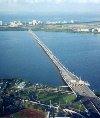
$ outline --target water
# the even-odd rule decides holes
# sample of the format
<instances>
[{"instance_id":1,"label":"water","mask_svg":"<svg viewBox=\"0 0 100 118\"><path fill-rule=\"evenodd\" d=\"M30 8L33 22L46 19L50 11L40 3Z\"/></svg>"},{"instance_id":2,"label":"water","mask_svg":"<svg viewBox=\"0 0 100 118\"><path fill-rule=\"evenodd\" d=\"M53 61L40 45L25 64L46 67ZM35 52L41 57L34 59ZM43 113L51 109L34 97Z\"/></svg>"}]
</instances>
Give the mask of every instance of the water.
<instances>
[{"instance_id":1,"label":"water","mask_svg":"<svg viewBox=\"0 0 100 118\"><path fill-rule=\"evenodd\" d=\"M37 44L29 33L25 31L26 32L0 32L0 76L1 78L6 77L17 77L30 80L33 82L37 83L41 83L54 86L63 85L63 83L58 71L56 67L52 63L47 56L43 51ZM99 75L100 69L100 41L100 35L91 34L73 33L53 32L44 32L39 31L35 32L40 38L52 51L63 64L66 68L67 66L71 72L73 72L84 80L89 81L90 85L91 83L91 88L95 90L100 92L100 86L99 88L100 83L99 79L100 77L100 73Z\"/></svg>"},{"instance_id":2,"label":"water","mask_svg":"<svg viewBox=\"0 0 100 118\"><path fill-rule=\"evenodd\" d=\"M0 14L0 20L2 20L4 24L5 23L10 23L12 21L21 21L26 22L24 21L28 22L34 20L32 19L40 20L44 22L49 21L68 21L68 22L72 20L81 22L96 21L100 21L100 14L70 14L65 13L61 14L48 14L50 15L46 14L41 14L43 15L37 14L22 14L24 15L20 14Z\"/></svg>"},{"instance_id":3,"label":"water","mask_svg":"<svg viewBox=\"0 0 100 118\"><path fill-rule=\"evenodd\" d=\"M33 39L31 35L27 32L0 32L0 78L19 78L31 80L31 82L38 83L42 83L44 84L56 86L57 85L63 85L63 83L61 79L57 69L52 63L42 50Z\"/></svg>"}]
</instances>

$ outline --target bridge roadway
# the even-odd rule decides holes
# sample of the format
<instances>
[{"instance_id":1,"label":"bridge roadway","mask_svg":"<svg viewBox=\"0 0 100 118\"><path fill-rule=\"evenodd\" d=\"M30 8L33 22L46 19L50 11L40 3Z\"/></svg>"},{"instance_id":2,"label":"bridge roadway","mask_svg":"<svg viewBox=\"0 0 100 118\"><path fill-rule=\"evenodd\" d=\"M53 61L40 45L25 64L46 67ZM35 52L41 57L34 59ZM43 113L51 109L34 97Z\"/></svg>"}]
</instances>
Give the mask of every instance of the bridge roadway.
<instances>
[{"instance_id":1,"label":"bridge roadway","mask_svg":"<svg viewBox=\"0 0 100 118\"><path fill-rule=\"evenodd\" d=\"M81 96L89 98L92 98L97 99L95 100L99 102L97 106L97 104L95 101L94 105L92 101L92 105L94 108L94 112L100 115L100 108L99 110L100 106L100 101L97 97L90 89L86 84L74 84L72 81L76 81L76 83L78 83L80 80L80 78L79 78L68 70L69 69L66 69L54 55L50 49L48 49L48 48L37 36L33 31L29 30L29 33L31 33L33 37L36 41L41 47L48 56L56 66L58 69L62 78L64 81L71 89L75 94L77 96ZM96 103L96 108L95 106Z\"/></svg>"}]
</instances>

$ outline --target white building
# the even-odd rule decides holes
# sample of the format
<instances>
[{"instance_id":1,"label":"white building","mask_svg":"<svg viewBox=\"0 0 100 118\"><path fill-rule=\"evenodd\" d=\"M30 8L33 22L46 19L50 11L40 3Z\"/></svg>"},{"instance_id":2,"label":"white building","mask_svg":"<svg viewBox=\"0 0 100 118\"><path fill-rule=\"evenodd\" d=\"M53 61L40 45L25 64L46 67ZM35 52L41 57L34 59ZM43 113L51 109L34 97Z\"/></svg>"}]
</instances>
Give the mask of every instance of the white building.
<instances>
[{"instance_id":1,"label":"white building","mask_svg":"<svg viewBox=\"0 0 100 118\"><path fill-rule=\"evenodd\" d=\"M92 29L92 32L95 32L95 29Z\"/></svg>"},{"instance_id":2,"label":"white building","mask_svg":"<svg viewBox=\"0 0 100 118\"><path fill-rule=\"evenodd\" d=\"M74 20L69 21L73 24L74 22Z\"/></svg>"},{"instance_id":3,"label":"white building","mask_svg":"<svg viewBox=\"0 0 100 118\"><path fill-rule=\"evenodd\" d=\"M0 23L1 27L3 24L3 22L1 20Z\"/></svg>"},{"instance_id":4,"label":"white building","mask_svg":"<svg viewBox=\"0 0 100 118\"><path fill-rule=\"evenodd\" d=\"M24 25L19 21L12 21L14 22L10 22L10 27L16 27Z\"/></svg>"},{"instance_id":5,"label":"white building","mask_svg":"<svg viewBox=\"0 0 100 118\"><path fill-rule=\"evenodd\" d=\"M100 33L100 28L96 28L91 30L93 31L91 32L96 32Z\"/></svg>"},{"instance_id":6,"label":"white building","mask_svg":"<svg viewBox=\"0 0 100 118\"><path fill-rule=\"evenodd\" d=\"M10 22L10 27L18 27L18 25L16 21L12 22Z\"/></svg>"},{"instance_id":7,"label":"white building","mask_svg":"<svg viewBox=\"0 0 100 118\"><path fill-rule=\"evenodd\" d=\"M18 86L18 88L23 89L25 86L26 85L25 82L21 82Z\"/></svg>"},{"instance_id":8,"label":"white building","mask_svg":"<svg viewBox=\"0 0 100 118\"><path fill-rule=\"evenodd\" d=\"M96 28L97 32L99 32L100 34L100 28Z\"/></svg>"},{"instance_id":9,"label":"white building","mask_svg":"<svg viewBox=\"0 0 100 118\"><path fill-rule=\"evenodd\" d=\"M69 22L66 21L61 22L65 24Z\"/></svg>"},{"instance_id":10,"label":"white building","mask_svg":"<svg viewBox=\"0 0 100 118\"><path fill-rule=\"evenodd\" d=\"M89 29L87 28L79 28L75 31L82 32L89 32Z\"/></svg>"},{"instance_id":11,"label":"white building","mask_svg":"<svg viewBox=\"0 0 100 118\"><path fill-rule=\"evenodd\" d=\"M35 20L33 20L32 23L32 25L35 25L39 23Z\"/></svg>"},{"instance_id":12,"label":"white building","mask_svg":"<svg viewBox=\"0 0 100 118\"><path fill-rule=\"evenodd\" d=\"M17 23L18 26L22 26L23 25L19 20Z\"/></svg>"},{"instance_id":13,"label":"white building","mask_svg":"<svg viewBox=\"0 0 100 118\"><path fill-rule=\"evenodd\" d=\"M27 23L30 25L32 25L32 22Z\"/></svg>"},{"instance_id":14,"label":"white building","mask_svg":"<svg viewBox=\"0 0 100 118\"><path fill-rule=\"evenodd\" d=\"M34 20L27 23L30 25L35 25L43 23L40 21Z\"/></svg>"}]
</instances>

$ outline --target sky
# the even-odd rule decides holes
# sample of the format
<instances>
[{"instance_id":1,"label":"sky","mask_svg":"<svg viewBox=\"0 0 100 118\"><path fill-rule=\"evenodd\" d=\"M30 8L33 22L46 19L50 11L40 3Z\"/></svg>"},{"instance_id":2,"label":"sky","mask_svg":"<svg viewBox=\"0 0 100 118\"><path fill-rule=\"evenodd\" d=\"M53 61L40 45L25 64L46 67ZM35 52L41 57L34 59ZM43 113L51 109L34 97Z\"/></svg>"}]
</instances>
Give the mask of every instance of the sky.
<instances>
[{"instance_id":1,"label":"sky","mask_svg":"<svg viewBox=\"0 0 100 118\"><path fill-rule=\"evenodd\" d=\"M98 13L99 15L100 9L100 0L0 0L0 13L17 14L15 13L20 14L24 14L28 12L29 13L48 13L46 14L51 13L70 13L68 14L73 13L89 13L93 14Z\"/></svg>"}]
</instances>

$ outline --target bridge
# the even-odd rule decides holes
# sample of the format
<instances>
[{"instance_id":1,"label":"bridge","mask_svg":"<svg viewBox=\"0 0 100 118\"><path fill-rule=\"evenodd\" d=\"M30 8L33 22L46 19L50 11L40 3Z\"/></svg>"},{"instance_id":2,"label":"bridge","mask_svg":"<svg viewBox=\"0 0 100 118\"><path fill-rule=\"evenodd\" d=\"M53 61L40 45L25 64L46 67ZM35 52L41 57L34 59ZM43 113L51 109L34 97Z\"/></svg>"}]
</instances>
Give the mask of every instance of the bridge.
<instances>
[{"instance_id":1,"label":"bridge","mask_svg":"<svg viewBox=\"0 0 100 118\"><path fill-rule=\"evenodd\" d=\"M84 106L88 109L90 109L92 105L93 113L94 113L98 114L100 117L100 99L98 98L97 97L90 89L89 87L89 83L81 80L81 79L72 73L66 68L64 66L59 60L46 45L43 43L33 31L29 30L29 33L31 33L33 37L36 41L41 47L48 56L58 69L62 78L66 84L66 85L70 87L70 88L74 93L76 96L81 98L82 100L81 102L86 105ZM86 100L88 100L88 103L90 104L90 108L88 104L88 107L85 103ZM98 105L97 103L98 101ZM94 99L91 99L92 98ZM93 100L95 101L92 101Z\"/></svg>"}]
</instances>

